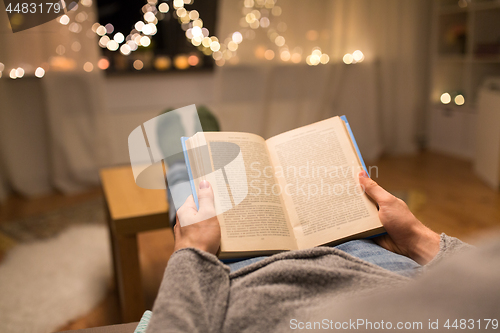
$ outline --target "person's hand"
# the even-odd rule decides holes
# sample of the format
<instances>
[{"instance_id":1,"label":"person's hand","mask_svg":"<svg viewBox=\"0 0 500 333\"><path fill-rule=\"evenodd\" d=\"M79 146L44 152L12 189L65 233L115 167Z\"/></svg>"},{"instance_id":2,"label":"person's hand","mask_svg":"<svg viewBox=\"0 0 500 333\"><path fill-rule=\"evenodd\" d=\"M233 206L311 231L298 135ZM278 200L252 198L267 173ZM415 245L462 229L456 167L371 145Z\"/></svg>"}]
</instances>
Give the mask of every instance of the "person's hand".
<instances>
[{"instance_id":1,"label":"person's hand","mask_svg":"<svg viewBox=\"0 0 500 333\"><path fill-rule=\"evenodd\" d=\"M418 263L423 265L427 263L435 257L439 250L440 236L421 223L410 211L405 202L386 191L368 176L365 171L359 172L359 180L365 191L379 206L379 218L387 233L386 235L380 236L373 239L380 246L390 251L410 257Z\"/></svg>"},{"instance_id":2,"label":"person's hand","mask_svg":"<svg viewBox=\"0 0 500 333\"><path fill-rule=\"evenodd\" d=\"M174 251L184 248L193 247L209 253L216 254L219 248L221 239L221 233L219 223L215 211L213 191L208 181L203 181L199 184L200 189L198 193L199 207L198 211L192 195L186 201L177 211L177 221L174 227L175 244Z\"/></svg>"}]
</instances>

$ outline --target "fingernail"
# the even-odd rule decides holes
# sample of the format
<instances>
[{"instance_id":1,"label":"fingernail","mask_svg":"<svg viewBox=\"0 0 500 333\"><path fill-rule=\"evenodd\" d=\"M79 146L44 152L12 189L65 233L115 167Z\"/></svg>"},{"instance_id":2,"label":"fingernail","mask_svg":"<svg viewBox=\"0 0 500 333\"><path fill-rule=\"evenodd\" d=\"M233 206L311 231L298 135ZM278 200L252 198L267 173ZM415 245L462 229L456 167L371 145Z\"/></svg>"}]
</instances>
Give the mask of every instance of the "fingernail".
<instances>
[{"instance_id":1,"label":"fingernail","mask_svg":"<svg viewBox=\"0 0 500 333\"><path fill-rule=\"evenodd\" d=\"M210 185L208 181L204 180L200 182L199 187L201 189L206 189L210 187Z\"/></svg>"},{"instance_id":2,"label":"fingernail","mask_svg":"<svg viewBox=\"0 0 500 333\"><path fill-rule=\"evenodd\" d=\"M361 171L358 176L364 178L368 178L368 176L366 172L365 171Z\"/></svg>"}]
</instances>

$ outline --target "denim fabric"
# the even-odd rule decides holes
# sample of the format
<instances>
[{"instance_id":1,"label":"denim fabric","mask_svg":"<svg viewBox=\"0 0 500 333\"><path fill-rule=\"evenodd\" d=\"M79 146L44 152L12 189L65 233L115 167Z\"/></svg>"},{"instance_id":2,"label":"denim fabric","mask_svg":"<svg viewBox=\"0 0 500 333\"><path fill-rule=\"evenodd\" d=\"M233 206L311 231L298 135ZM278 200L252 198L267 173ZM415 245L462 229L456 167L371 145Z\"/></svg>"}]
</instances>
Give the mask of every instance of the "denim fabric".
<instances>
[{"instance_id":1,"label":"denim fabric","mask_svg":"<svg viewBox=\"0 0 500 333\"><path fill-rule=\"evenodd\" d=\"M410 258L389 251L377 245L371 240L363 239L365 240L355 240L347 242L337 246L336 248L360 259L364 260L388 270L404 276L411 277L421 271L421 266ZM266 256L249 259L234 263L228 265L232 272L236 270L267 258Z\"/></svg>"}]
</instances>

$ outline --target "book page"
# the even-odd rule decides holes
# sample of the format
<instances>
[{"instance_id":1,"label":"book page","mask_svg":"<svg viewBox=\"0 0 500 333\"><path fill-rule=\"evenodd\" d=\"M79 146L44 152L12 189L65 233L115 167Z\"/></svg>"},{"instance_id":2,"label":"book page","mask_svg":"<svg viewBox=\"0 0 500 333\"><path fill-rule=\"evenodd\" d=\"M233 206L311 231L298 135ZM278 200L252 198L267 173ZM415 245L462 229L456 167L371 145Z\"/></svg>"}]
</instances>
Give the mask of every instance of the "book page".
<instances>
[{"instance_id":1,"label":"book page","mask_svg":"<svg viewBox=\"0 0 500 333\"><path fill-rule=\"evenodd\" d=\"M296 245L295 237L280 195L271 190L277 186L276 178L267 170L272 169L265 140L255 134L223 132L206 132L197 134L186 141L187 148L200 147L206 145L208 149L208 160L202 157L203 153L199 153L190 155L191 166L197 189L200 181L204 179L210 181L214 190L216 210L221 227L222 237L221 252L264 251L286 250L295 249ZM205 169L209 163L209 174Z\"/></svg>"},{"instance_id":2,"label":"book page","mask_svg":"<svg viewBox=\"0 0 500 333\"><path fill-rule=\"evenodd\" d=\"M283 199L296 237L299 249L317 246L354 235L365 231L381 227L376 206L359 187L358 174L362 168L344 124L338 116L320 122L284 133L267 140L270 155L278 181L282 190Z\"/></svg>"}]
</instances>

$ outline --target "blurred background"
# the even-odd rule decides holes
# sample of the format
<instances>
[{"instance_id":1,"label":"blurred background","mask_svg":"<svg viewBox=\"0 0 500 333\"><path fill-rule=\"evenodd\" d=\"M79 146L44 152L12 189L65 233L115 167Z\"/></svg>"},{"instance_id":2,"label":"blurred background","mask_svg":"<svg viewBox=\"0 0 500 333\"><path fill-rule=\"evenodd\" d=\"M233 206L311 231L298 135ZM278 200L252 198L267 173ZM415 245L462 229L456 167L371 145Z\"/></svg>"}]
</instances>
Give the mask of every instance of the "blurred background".
<instances>
[{"instance_id":1,"label":"blurred background","mask_svg":"<svg viewBox=\"0 0 500 333\"><path fill-rule=\"evenodd\" d=\"M205 106L218 120L222 130L250 132L268 138L279 133L337 115L346 114L366 163L379 171L372 175L380 184L407 202L418 218L435 230L471 241L480 233L489 233L500 225L500 0L492 0L152 0L84 0L57 4L60 11L39 25L21 8L0 6L0 331L5 332L45 332L98 326L138 320L138 313L151 307L173 245L172 233L166 226L165 191L134 189L130 168L127 137L133 129L165 110L193 104Z\"/></svg>"}]
</instances>

